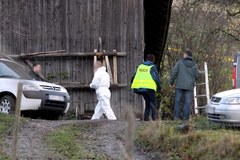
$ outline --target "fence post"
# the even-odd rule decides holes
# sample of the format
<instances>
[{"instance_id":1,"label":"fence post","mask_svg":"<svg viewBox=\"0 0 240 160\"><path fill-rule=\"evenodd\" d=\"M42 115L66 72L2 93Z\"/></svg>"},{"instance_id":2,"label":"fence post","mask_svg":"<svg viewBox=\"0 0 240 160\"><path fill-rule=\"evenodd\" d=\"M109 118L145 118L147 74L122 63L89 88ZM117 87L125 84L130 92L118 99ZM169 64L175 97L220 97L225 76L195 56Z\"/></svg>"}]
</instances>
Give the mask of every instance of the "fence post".
<instances>
[{"instance_id":1,"label":"fence post","mask_svg":"<svg viewBox=\"0 0 240 160\"><path fill-rule=\"evenodd\" d=\"M125 152L124 159L127 160L133 160L135 159L134 150L134 142L135 126L135 116L133 112L133 109L131 108L130 107L127 113L127 122L128 126L126 130L125 141L126 145L125 143Z\"/></svg>"},{"instance_id":2,"label":"fence post","mask_svg":"<svg viewBox=\"0 0 240 160\"><path fill-rule=\"evenodd\" d=\"M18 87L16 102L15 111L15 118L13 132L13 140L12 151L11 160L16 160L17 158L17 151L18 135L19 131L20 119L20 113L21 101L22 97L23 83L21 82L19 82Z\"/></svg>"}]
</instances>

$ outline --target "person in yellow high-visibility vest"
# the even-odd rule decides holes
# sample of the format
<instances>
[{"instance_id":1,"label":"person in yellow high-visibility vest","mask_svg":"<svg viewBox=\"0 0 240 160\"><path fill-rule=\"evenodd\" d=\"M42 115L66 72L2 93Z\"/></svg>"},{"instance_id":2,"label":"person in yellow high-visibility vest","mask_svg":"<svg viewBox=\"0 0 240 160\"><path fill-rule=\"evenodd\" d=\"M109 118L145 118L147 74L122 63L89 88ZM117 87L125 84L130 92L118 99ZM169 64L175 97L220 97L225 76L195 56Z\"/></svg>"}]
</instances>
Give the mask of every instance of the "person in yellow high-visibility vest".
<instances>
[{"instance_id":1,"label":"person in yellow high-visibility vest","mask_svg":"<svg viewBox=\"0 0 240 160\"><path fill-rule=\"evenodd\" d=\"M151 54L148 54L146 57L146 61L139 65L135 74L132 79L132 83L131 87L134 91L136 93L143 96L145 100L146 106L144 116L144 121L150 121L149 116L151 112L152 121L157 119L158 112L157 105L156 92L161 90L161 84L158 72L156 67L154 63L155 59L155 56Z\"/></svg>"}]
</instances>

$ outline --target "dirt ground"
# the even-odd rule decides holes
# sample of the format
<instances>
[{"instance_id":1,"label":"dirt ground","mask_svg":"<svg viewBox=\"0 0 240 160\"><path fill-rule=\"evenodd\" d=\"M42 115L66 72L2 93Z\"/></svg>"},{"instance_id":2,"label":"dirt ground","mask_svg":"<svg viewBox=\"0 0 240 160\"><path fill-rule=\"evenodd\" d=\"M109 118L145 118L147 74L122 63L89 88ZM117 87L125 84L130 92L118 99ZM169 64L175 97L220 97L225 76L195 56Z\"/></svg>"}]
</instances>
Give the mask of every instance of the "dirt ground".
<instances>
[{"instance_id":1,"label":"dirt ground","mask_svg":"<svg viewBox=\"0 0 240 160\"><path fill-rule=\"evenodd\" d=\"M53 131L59 127L66 125L78 124L84 124L84 126L88 126L88 129L86 130L88 137L84 146L89 150L95 152L102 153L114 160L123 159L125 130L127 126L127 122L115 121L102 121L104 120L98 121L78 121L80 120L72 121L57 121L35 120L31 120L31 122L23 126L22 127L19 134L18 159L21 160L51 160L53 159L48 151L47 145L44 140L44 136L52 131ZM158 160L163 159L159 155L151 153L147 153L143 151L143 149L136 147L135 152L135 158L138 160ZM6 145L7 143L6 151L9 155L11 153L11 149L12 137L6 137Z\"/></svg>"}]
</instances>

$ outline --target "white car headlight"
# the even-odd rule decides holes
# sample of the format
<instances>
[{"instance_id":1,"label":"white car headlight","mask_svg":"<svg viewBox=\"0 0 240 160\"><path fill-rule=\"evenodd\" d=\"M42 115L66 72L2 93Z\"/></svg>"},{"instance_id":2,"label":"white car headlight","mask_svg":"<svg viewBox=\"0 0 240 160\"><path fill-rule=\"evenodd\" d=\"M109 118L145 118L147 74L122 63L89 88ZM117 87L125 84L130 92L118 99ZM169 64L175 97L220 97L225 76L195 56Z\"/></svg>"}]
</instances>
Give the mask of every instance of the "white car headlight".
<instances>
[{"instance_id":1,"label":"white car headlight","mask_svg":"<svg viewBox=\"0 0 240 160\"><path fill-rule=\"evenodd\" d=\"M23 91L39 91L39 89L37 85L33 84L23 84Z\"/></svg>"},{"instance_id":2,"label":"white car headlight","mask_svg":"<svg viewBox=\"0 0 240 160\"><path fill-rule=\"evenodd\" d=\"M230 97L226 99L223 101L223 104L230 104L235 105L236 104L240 104L240 97Z\"/></svg>"}]
</instances>

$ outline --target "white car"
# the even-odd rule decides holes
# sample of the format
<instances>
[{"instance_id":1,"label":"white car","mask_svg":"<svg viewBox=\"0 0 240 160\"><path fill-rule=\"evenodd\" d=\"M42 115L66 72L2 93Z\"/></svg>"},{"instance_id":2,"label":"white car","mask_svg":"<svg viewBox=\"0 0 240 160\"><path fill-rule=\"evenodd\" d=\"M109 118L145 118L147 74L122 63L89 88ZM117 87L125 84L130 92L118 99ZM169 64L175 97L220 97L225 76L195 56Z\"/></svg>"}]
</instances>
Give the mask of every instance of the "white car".
<instances>
[{"instance_id":1,"label":"white car","mask_svg":"<svg viewBox=\"0 0 240 160\"><path fill-rule=\"evenodd\" d=\"M239 126L240 128L240 89L232 89L234 90L230 90L218 93L213 96L212 96L210 104L209 103L206 110L208 115L208 120L212 122L216 122L221 124L233 126Z\"/></svg>"},{"instance_id":2,"label":"white car","mask_svg":"<svg viewBox=\"0 0 240 160\"><path fill-rule=\"evenodd\" d=\"M37 115L42 114L47 118L52 119L58 119L59 116L68 112L70 104L70 97L67 91L64 87L54 84L41 81L36 81L31 78L29 74L29 70L28 70L16 62L4 59L0 59L0 113L5 113L7 114L15 112L15 104L18 86L20 80L23 84L23 89L21 105L21 113L28 116L33 117Z\"/></svg>"}]
</instances>

